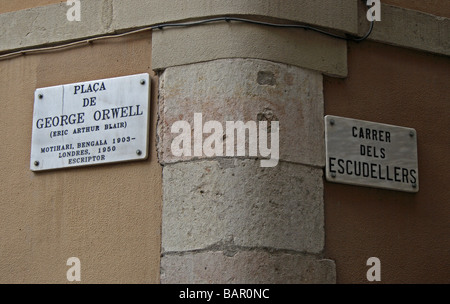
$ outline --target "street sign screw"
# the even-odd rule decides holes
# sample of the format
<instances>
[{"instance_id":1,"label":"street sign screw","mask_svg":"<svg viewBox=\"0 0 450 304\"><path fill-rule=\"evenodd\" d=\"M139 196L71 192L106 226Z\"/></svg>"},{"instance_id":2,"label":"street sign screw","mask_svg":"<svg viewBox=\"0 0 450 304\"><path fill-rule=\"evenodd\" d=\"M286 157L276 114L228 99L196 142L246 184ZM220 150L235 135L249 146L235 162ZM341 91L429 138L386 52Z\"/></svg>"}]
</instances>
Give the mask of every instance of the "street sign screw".
<instances>
[{"instance_id":1,"label":"street sign screw","mask_svg":"<svg viewBox=\"0 0 450 304\"><path fill-rule=\"evenodd\" d=\"M143 85L147 82L143 79L141 79L140 82L141 85Z\"/></svg>"},{"instance_id":2,"label":"street sign screw","mask_svg":"<svg viewBox=\"0 0 450 304\"><path fill-rule=\"evenodd\" d=\"M330 121L331 126L332 125L336 124L335 123L335 122L332 118Z\"/></svg>"},{"instance_id":3,"label":"street sign screw","mask_svg":"<svg viewBox=\"0 0 450 304\"><path fill-rule=\"evenodd\" d=\"M39 166L40 162L39 164L39 161L34 161L34 165L37 166Z\"/></svg>"},{"instance_id":4,"label":"street sign screw","mask_svg":"<svg viewBox=\"0 0 450 304\"><path fill-rule=\"evenodd\" d=\"M140 156L142 153L142 151L141 150L137 150L136 153L136 154Z\"/></svg>"},{"instance_id":5,"label":"street sign screw","mask_svg":"<svg viewBox=\"0 0 450 304\"><path fill-rule=\"evenodd\" d=\"M417 184L413 183L415 184L412 184L413 189L414 188L417 188Z\"/></svg>"},{"instance_id":6,"label":"street sign screw","mask_svg":"<svg viewBox=\"0 0 450 304\"><path fill-rule=\"evenodd\" d=\"M332 172L331 175L334 179L336 177L336 173L334 172Z\"/></svg>"},{"instance_id":7,"label":"street sign screw","mask_svg":"<svg viewBox=\"0 0 450 304\"><path fill-rule=\"evenodd\" d=\"M41 99L43 98L43 94L38 94L38 98Z\"/></svg>"},{"instance_id":8,"label":"street sign screw","mask_svg":"<svg viewBox=\"0 0 450 304\"><path fill-rule=\"evenodd\" d=\"M410 137L414 137L414 132L413 131L409 131L411 132L409 133Z\"/></svg>"}]
</instances>

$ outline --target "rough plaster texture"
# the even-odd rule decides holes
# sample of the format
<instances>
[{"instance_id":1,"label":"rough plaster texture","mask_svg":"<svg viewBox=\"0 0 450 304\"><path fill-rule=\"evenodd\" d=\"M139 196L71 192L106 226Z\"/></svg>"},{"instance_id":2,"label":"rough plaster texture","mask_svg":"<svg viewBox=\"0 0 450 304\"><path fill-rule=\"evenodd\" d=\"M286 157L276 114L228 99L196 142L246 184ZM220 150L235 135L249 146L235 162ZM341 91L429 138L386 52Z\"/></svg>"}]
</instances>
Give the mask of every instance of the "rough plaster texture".
<instances>
[{"instance_id":1,"label":"rough plaster texture","mask_svg":"<svg viewBox=\"0 0 450 304\"><path fill-rule=\"evenodd\" d=\"M166 69L160 78L159 114L158 131L159 140L158 145L159 160L163 164L192 159L194 157L182 156L174 156L171 150L172 141L179 133L171 133L171 127L176 121L183 120L188 121L193 129L194 113L203 113L203 122L211 120L219 121L223 126L225 133L226 121L242 121L275 120L279 121L280 159L288 161L318 166L324 166L322 74L287 65L258 60L240 59L226 59Z\"/></svg>"},{"instance_id":2,"label":"rough plaster texture","mask_svg":"<svg viewBox=\"0 0 450 304\"><path fill-rule=\"evenodd\" d=\"M381 284L450 284L450 278L450 202L450 178L448 160L450 141L449 119L450 115L449 99L450 93L450 58L370 42L363 44L351 44L349 51L350 77L344 80L324 77L324 89L326 114L342 116L389 124L414 127L418 135L418 160L420 176L420 190L417 194L325 182L326 257L336 261L338 283L368 283L365 275L368 268L365 263L369 257L378 257L381 261Z\"/></svg>"},{"instance_id":3,"label":"rough plaster texture","mask_svg":"<svg viewBox=\"0 0 450 304\"><path fill-rule=\"evenodd\" d=\"M68 283L66 273L69 268L66 264L68 257L78 257L81 262L81 283L159 283L161 216L161 170L156 157L155 142L157 78L152 76L152 88L150 142L150 158L145 161L34 173L29 170L34 95L35 88L146 72L151 74L151 39L147 33L114 40L106 40L94 45L57 52L23 57L0 61L0 95L2 107L0 114L0 141L1 193L0 216L0 283Z\"/></svg>"},{"instance_id":4,"label":"rough plaster texture","mask_svg":"<svg viewBox=\"0 0 450 304\"><path fill-rule=\"evenodd\" d=\"M0 13L2 13L21 10L25 9L30 8L52 4L64 2L68 2L65 0L23 0L19 1L15 0L0 0Z\"/></svg>"},{"instance_id":5,"label":"rough plaster texture","mask_svg":"<svg viewBox=\"0 0 450 304\"><path fill-rule=\"evenodd\" d=\"M324 242L323 193L322 170L305 166L282 162L273 168L260 168L257 160L220 159L208 161L188 162L166 165L163 170L163 200L162 253L201 249L223 243L246 247L265 247L303 252L318 253L322 251Z\"/></svg>"},{"instance_id":6,"label":"rough plaster texture","mask_svg":"<svg viewBox=\"0 0 450 304\"><path fill-rule=\"evenodd\" d=\"M303 283L312 284L332 284L336 282L335 272L335 265L333 261L306 255L276 252L257 251L241 251L231 256L223 251L186 253L179 255L164 255L161 259L161 282L171 284L195 283L200 284L212 283L225 284L299 284Z\"/></svg>"}]
</instances>

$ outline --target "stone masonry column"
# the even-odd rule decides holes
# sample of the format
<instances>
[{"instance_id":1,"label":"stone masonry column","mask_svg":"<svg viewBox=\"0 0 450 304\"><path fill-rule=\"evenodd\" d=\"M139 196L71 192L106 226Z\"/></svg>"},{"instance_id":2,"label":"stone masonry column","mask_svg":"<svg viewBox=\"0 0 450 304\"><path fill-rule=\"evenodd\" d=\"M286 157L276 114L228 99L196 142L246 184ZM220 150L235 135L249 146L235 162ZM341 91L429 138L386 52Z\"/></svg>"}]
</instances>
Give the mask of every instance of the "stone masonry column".
<instances>
[{"instance_id":1,"label":"stone masonry column","mask_svg":"<svg viewBox=\"0 0 450 304\"><path fill-rule=\"evenodd\" d=\"M159 112L157 136L158 159L163 167L163 186L161 283L335 283L335 262L323 258L325 233L324 228L323 176L324 156L324 128L323 124L324 106L321 72L289 64L258 58L216 58L207 57L214 51L205 46L205 62L195 61L157 67L159 75ZM275 167L261 167L261 158L250 156L247 145L245 156L225 156L226 135L223 137L224 155L194 155L194 128L205 125L209 120L222 123L224 135L227 121L279 122L279 161ZM181 134L171 132L174 123L185 120L191 127L191 155L175 156L171 147L173 140ZM177 29L172 32L155 32L153 36L154 56L163 56L162 45L170 49L170 35L187 35L190 29ZM311 51L324 43L339 50L339 58L345 57L345 49L333 41L314 36ZM308 55L320 64L334 56L318 55L313 51ZM201 113L202 124L194 121L195 113ZM270 136L277 130L267 130ZM203 141L211 134L204 133ZM345 67L340 63L329 65ZM186 50L188 58L191 50Z\"/></svg>"}]
</instances>

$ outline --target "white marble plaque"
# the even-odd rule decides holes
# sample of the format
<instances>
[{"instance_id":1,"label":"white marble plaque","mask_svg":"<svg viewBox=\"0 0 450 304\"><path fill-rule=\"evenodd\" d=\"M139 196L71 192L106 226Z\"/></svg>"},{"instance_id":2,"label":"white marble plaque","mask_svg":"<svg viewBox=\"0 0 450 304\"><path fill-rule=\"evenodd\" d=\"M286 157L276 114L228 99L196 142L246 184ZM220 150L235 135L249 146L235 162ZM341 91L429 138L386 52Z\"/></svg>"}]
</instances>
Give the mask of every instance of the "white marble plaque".
<instances>
[{"instance_id":1,"label":"white marble plaque","mask_svg":"<svg viewBox=\"0 0 450 304\"><path fill-rule=\"evenodd\" d=\"M419 179L417 149L417 134L415 129L372 122L327 115L325 121L326 167L326 180L332 182L411 192L419 192Z\"/></svg>"},{"instance_id":2,"label":"white marble plaque","mask_svg":"<svg viewBox=\"0 0 450 304\"><path fill-rule=\"evenodd\" d=\"M36 171L128 161L141 160L148 158L150 83L149 73L76 83L36 89L35 94L33 118L30 169Z\"/></svg>"}]
</instances>

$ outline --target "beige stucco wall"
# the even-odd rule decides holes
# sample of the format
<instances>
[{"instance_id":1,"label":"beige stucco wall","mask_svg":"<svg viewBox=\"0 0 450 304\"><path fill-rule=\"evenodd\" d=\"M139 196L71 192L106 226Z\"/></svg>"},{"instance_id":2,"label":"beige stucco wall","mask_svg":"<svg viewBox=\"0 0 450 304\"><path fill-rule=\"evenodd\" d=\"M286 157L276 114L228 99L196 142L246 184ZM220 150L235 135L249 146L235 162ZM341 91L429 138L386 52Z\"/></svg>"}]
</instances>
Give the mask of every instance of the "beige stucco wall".
<instances>
[{"instance_id":1,"label":"beige stucco wall","mask_svg":"<svg viewBox=\"0 0 450 304\"><path fill-rule=\"evenodd\" d=\"M63 2L67 2L66 1L62 0L19 0L21 1L13 0L0 0L0 13L15 11L34 7L41 6Z\"/></svg>"},{"instance_id":2,"label":"beige stucco wall","mask_svg":"<svg viewBox=\"0 0 450 304\"><path fill-rule=\"evenodd\" d=\"M149 159L145 161L34 173L29 170L34 93L36 88L147 72L151 74L151 34L148 32L126 37L106 40L88 46L0 61L0 100L2 110L0 114L0 170L2 178L0 185L0 283L66 283L67 262L68 257L78 257L81 261L81 283L159 283L160 232L161 228L161 168L157 161L155 149L155 138L157 79L152 75L151 119Z\"/></svg>"},{"instance_id":3,"label":"beige stucco wall","mask_svg":"<svg viewBox=\"0 0 450 304\"><path fill-rule=\"evenodd\" d=\"M378 257L381 261L381 282L390 284L409 283L450 284L449 241L450 227L449 182L447 154L450 143L448 119L450 113L448 97L450 93L448 73L450 66L449 57L432 55L366 41L361 44L349 43L349 76L345 79L324 77L325 114L336 115L345 117L414 128L417 132L418 159L420 191L414 194L403 192L325 182L325 208L326 256L336 261L337 268L337 283L366 283L366 262L369 257Z\"/></svg>"}]
</instances>

